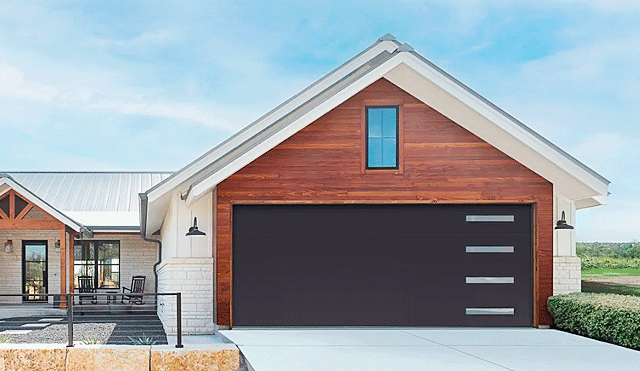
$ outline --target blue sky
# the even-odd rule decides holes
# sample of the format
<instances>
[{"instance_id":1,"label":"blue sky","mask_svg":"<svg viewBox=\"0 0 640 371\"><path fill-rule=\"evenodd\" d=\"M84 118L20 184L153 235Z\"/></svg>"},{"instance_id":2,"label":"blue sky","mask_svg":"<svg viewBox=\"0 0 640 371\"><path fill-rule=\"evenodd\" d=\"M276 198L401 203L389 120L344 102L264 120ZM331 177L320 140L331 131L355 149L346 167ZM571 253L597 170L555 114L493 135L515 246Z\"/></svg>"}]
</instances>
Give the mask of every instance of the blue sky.
<instances>
[{"instance_id":1,"label":"blue sky","mask_svg":"<svg viewBox=\"0 0 640 371\"><path fill-rule=\"evenodd\" d=\"M493 102L613 182L609 205L579 212L577 239L585 241L628 241L640 238L640 2L636 1L461 1L330 2L214 2L109 2L93 1L1 2L0 11L0 170L176 170L374 42L387 31Z\"/></svg>"}]
</instances>

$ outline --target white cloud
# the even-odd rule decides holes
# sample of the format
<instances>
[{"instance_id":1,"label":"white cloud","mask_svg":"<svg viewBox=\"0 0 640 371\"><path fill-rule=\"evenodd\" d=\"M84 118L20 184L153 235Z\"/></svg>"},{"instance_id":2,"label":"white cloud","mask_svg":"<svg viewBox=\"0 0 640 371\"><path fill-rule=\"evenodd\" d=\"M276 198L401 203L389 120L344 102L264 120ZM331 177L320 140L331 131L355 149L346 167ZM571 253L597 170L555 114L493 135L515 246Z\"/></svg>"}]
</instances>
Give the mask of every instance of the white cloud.
<instances>
[{"instance_id":1,"label":"white cloud","mask_svg":"<svg viewBox=\"0 0 640 371\"><path fill-rule=\"evenodd\" d=\"M89 46L95 45L103 47L113 48L119 53L131 55L144 55L156 51L162 47L180 42L180 35L177 29L156 29L154 30L147 30L134 37L123 39L89 38L86 43Z\"/></svg>"},{"instance_id":2,"label":"white cloud","mask_svg":"<svg viewBox=\"0 0 640 371\"><path fill-rule=\"evenodd\" d=\"M609 205L577 211L576 235L577 241L594 242L592 241L607 242L627 242L640 239L640 201L612 201Z\"/></svg>"},{"instance_id":3,"label":"white cloud","mask_svg":"<svg viewBox=\"0 0 640 371\"><path fill-rule=\"evenodd\" d=\"M103 110L116 112L122 114L132 114L150 117L155 117L182 120L203 124L224 130L232 130L237 128L238 124L223 117L220 113L223 109L217 110L212 108L207 109L201 105L187 103L169 102L148 102L140 101L136 102L117 100L103 100L91 106Z\"/></svg>"}]
</instances>

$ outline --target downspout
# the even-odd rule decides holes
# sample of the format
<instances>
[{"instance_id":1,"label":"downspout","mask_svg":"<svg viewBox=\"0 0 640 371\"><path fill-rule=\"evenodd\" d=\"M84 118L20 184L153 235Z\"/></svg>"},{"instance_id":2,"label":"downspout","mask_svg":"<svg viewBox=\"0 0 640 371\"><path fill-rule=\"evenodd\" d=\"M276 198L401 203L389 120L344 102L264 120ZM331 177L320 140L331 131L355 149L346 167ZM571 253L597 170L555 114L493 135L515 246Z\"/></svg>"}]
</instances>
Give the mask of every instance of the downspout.
<instances>
[{"instance_id":1,"label":"downspout","mask_svg":"<svg viewBox=\"0 0 640 371\"><path fill-rule=\"evenodd\" d=\"M158 274L157 269L160 264L162 260L162 244L160 240L148 238L146 236L146 225L147 219L148 201L148 197L146 193L139 193L141 204L140 227L140 233L143 240L149 242L153 242L158 244L158 258L157 262L153 266L153 270L155 278L155 293L158 294ZM157 311L157 303L158 301L156 296L155 305Z\"/></svg>"}]
</instances>

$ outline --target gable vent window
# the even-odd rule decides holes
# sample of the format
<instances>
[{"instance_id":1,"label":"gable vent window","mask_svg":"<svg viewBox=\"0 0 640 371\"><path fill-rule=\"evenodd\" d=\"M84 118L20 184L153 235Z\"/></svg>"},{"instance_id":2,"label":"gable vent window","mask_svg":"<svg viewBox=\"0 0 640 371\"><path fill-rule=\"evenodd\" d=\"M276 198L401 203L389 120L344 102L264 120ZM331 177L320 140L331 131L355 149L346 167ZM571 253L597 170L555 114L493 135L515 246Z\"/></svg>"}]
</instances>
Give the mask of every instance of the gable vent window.
<instances>
[{"instance_id":1,"label":"gable vent window","mask_svg":"<svg viewBox=\"0 0 640 371\"><path fill-rule=\"evenodd\" d=\"M399 106L374 106L366 108L367 169L398 169L398 118Z\"/></svg>"}]
</instances>

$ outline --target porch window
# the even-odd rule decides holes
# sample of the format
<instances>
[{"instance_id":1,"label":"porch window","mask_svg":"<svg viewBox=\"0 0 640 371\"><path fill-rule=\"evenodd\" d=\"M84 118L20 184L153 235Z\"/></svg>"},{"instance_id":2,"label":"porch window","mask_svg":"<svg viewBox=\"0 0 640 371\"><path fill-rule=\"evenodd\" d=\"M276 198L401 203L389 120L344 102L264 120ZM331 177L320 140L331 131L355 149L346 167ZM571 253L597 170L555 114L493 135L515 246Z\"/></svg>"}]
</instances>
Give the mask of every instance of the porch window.
<instances>
[{"instance_id":1,"label":"porch window","mask_svg":"<svg viewBox=\"0 0 640 371\"><path fill-rule=\"evenodd\" d=\"M74 250L74 284L77 289L78 285L78 276L90 276L94 278L94 285L98 288L120 288L120 246L119 241L100 241L92 240L90 241L75 241Z\"/></svg>"}]
</instances>

